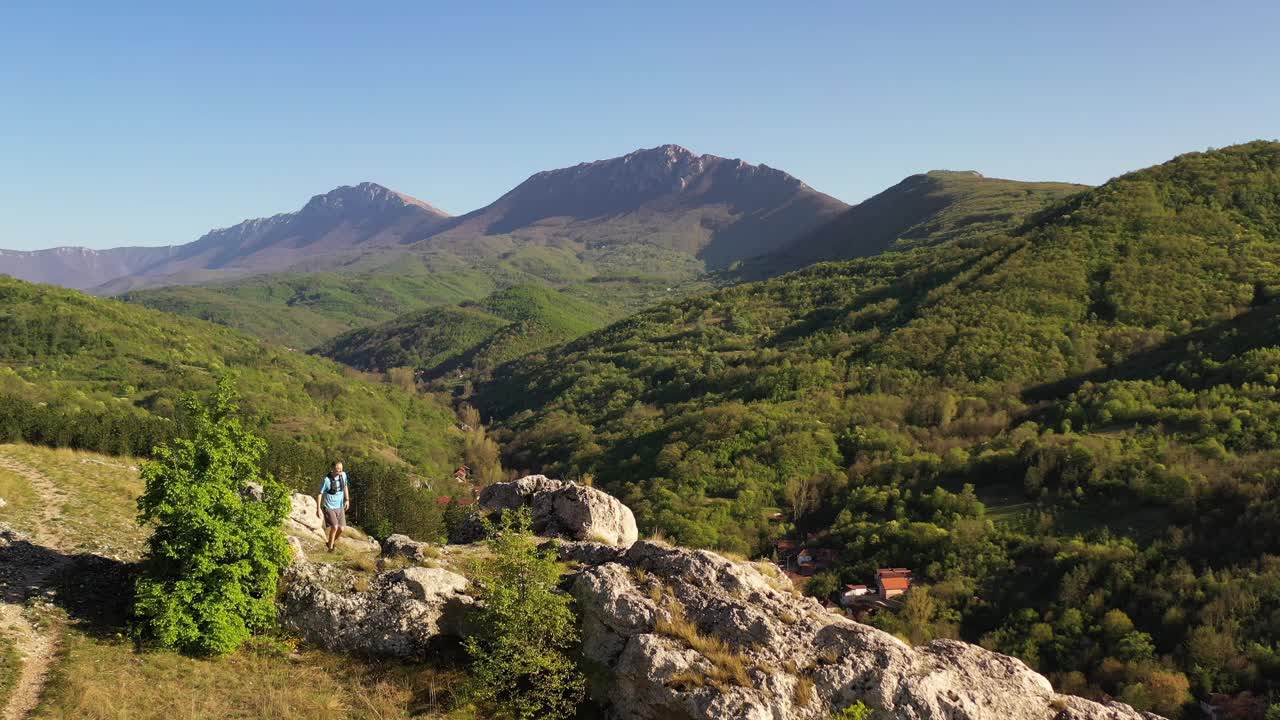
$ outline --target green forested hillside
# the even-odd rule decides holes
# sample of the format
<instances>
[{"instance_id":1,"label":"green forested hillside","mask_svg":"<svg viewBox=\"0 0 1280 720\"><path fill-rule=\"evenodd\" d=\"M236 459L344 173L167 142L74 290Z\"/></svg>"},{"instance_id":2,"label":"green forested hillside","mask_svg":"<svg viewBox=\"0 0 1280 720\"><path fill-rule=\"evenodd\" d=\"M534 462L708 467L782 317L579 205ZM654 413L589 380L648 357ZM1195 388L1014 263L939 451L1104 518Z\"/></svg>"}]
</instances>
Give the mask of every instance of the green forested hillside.
<instances>
[{"instance_id":1,"label":"green forested hillside","mask_svg":"<svg viewBox=\"0 0 1280 720\"><path fill-rule=\"evenodd\" d=\"M727 275L743 279L759 279L806 267L819 262L846 260L874 255L887 251L951 243L982 242L993 233L1006 232L1049 203L1085 190L1087 186L1052 182L1026 182L985 177L973 171L933 171L910 176L894 186L845 211L831 222L797 239L777 253L747 261Z\"/></svg>"},{"instance_id":2,"label":"green forested hillside","mask_svg":"<svg viewBox=\"0 0 1280 720\"><path fill-rule=\"evenodd\" d=\"M332 272L274 274L214 285L174 286L130 292L120 297L127 302L216 322L299 349L309 348L344 331L391 319L399 314L427 307L481 298L498 287L497 280L489 274L467 269L443 269L406 257L393 274L376 271L343 274Z\"/></svg>"},{"instance_id":3,"label":"green forested hillside","mask_svg":"<svg viewBox=\"0 0 1280 720\"><path fill-rule=\"evenodd\" d=\"M366 327L417 311L481 300L493 292L518 285L535 285L566 290L569 294L611 308L635 310L665 296L672 285L696 290L700 266L692 255L642 245L594 248L584 252L540 245L526 245L492 257L468 258L442 252L423 255L385 252L356 261L339 271L278 273L215 284L165 287L127 292L120 297L127 302L218 323L298 349L310 349L348 330Z\"/></svg>"},{"instance_id":4,"label":"green forested hillside","mask_svg":"<svg viewBox=\"0 0 1280 720\"><path fill-rule=\"evenodd\" d=\"M170 435L181 422L180 397L186 391L208 391L221 373L234 375L247 412L259 418L267 437L294 441L272 449L294 448L322 458L340 454L403 460L424 473L441 476L461 457L461 439L451 407L432 398L407 392L326 360L277 347L219 326L62 289L0 278L0 441L21 439L115 453L146 454L156 441Z\"/></svg>"},{"instance_id":5,"label":"green forested hillside","mask_svg":"<svg viewBox=\"0 0 1280 720\"><path fill-rule=\"evenodd\" d=\"M382 371L396 367L411 367L429 374L462 367L486 370L524 354L574 338L603 325L622 311L613 303L585 299L541 286L521 285L497 292L477 302L434 308L400 317L388 322L342 334L321 345L315 352L357 368Z\"/></svg>"},{"instance_id":6,"label":"green forested hillside","mask_svg":"<svg viewBox=\"0 0 1280 720\"><path fill-rule=\"evenodd\" d=\"M642 525L688 543L762 553L784 532L813 533L845 559L833 581L868 582L876 565L909 566L930 588L930 602L915 603L905 633L959 634L1015 654L1052 675L1064 691L1116 695L1135 705L1173 714L1195 694L1280 691L1280 471L1280 299L1280 144L1260 142L1180 157L1060 201L1004 230L803 271L653 308L538 357L521 359L477 391L481 409L500 418L510 465L594 478L633 507Z\"/></svg>"}]
</instances>

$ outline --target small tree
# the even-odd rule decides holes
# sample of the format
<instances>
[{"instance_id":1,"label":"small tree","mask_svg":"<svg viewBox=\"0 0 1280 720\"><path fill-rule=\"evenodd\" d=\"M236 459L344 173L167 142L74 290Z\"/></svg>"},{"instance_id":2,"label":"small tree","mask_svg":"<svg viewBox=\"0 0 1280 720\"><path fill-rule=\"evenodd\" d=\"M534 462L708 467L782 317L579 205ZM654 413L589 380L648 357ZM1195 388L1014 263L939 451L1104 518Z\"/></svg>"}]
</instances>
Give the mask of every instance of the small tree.
<instances>
[{"instance_id":1,"label":"small tree","mask_svg":"<svg viewBox=\"0 0 1280 720\"><path fill-rule=\"evenodd\" d=\"M904 597L900 615L906 626L908 635L912 643L920 644L933 639L934 633L933 621L937 613L937 605L927 586L917 586L910 589Z\"/></svg>"},{"instance_id":2,"label":"small tree","mask_svg":"<svg viewBox=\"0 0 1280 720\"><path fill-rule=\"evenodd\" d=\"M140 470L146 489L138 501L140 523L155 523L135 590L136 638L159 645L202 654L223 654L235 650L253 631L270 626L275 620L274 598L280 570L289 559L289 550L279 526L289 510L285 487L258 467L267 445L245 428L237 417L236 392L228 379L221 380L210 408L190 396L183 401L191 419L190 435L155 448L154 458ZM262 500L251 499L243 490L250 482L262 485Z\"/></svg>"},{"instance_id":3,"label":"small tree","mask_svg":"<svg viewBox=\"0 0 1280 720\"><path fill-rule=\"evenodd\" d=\"M496 717L510 720L557 719L573 717L585 694L585 678L569 654L578 642L576 623L569 597L557 589L560 570L553 551L537 551L530 531L528 511L506 512L488 541L493 555L479 564L472 579L472 588L480 609L474 614L475 630L466 640L466 648L473 661L471 697Z\"/></svg>"},{"instance_id":4,"label":"small tree","mask_svg":"<svg viewBox=\"0 0 1280 720\"><path fill-rule=\"evenodd\" d=\"M840 586L840 577L835 572L824 571L816 574L809 579L805 586L804 593L810 596L822 600L830 599Z\"/></svg>"}]
</instances>

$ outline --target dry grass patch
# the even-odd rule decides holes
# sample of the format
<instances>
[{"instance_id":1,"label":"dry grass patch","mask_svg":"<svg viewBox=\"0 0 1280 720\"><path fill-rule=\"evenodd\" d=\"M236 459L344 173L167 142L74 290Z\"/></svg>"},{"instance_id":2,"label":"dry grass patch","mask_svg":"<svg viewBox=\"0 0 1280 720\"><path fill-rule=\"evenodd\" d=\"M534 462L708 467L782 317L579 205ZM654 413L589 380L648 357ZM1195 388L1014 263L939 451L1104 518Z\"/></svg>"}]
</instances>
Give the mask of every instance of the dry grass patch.
<instances>
[{"instance_id":1,"label":"dry grass patch","mask_svg":"<svg viewBox=\"0 0 1280 720\"><path fill-rule=\"evenodd\" d=\"M726 550L717 550L712 552L714 552L729 561L739 563L745 563L749 564L750 560L747 556L737 552Z\"/></svg>"},{"instance_id":2,"label":"dry grass patch","mask_svg":"<svg viewBox=\"0 0 1280 720\"><path fill-rule=\"evenodd\" d=\"M450 689L460 686L460 673L402 666L368 664L349 658L312 650L297 652L282 646L243 650L223 659L195 659L167 651L139 652L128 642L98 639L73 630L67 633L64 650L35 720L222 720L260 718L267 720L407 720L411 718L458 718L444 710L456 699Z\"/></svg>"},{"instance_id":3,"label":"dry grass patch","mask_svg":"<svg viewBox=\"0 0 1280 720\"><path fill-rule=\"evenodd\" d=\"M808 707L813 698L814 692L814 684L811 678L805 675L798 676L792 689L793 701L796 706L801 708Z\"/></svg>"},{"instance_id":4,"label":"dry grass patch","mask_svg":"<svg viewBox=\"0 0 1280 720\"><path fill-rule=\"evenodd\" d=\"M645 538L647 541L663 547L669 548L673 546L669 539L660 531L656 530Z\"/></svg>"},{"instance_id":5,"label":"dry grass patch","mask_svg":"<svg viewBox=\"0 0 1280 720\"><path fill-rule=\"evenodd\" d=\"M672 673L667 679L666 684L670 687L682 692L698 688L704 687L707 679L703 674L688 670L682 670Z\"/></svg>"},{"instance_id":6,"label":"dry grass patch","mask_svg":"<svg viewBox=\"0 0 1280 720\"><path fill-rule=\"evenodd\" d=\"M795 597L803 597L803 593L795 587L791 580L787 577L779 567L771 562L757 561L751 563L773 589Z\"/></svg>"},{"instance_id":7,"label":"dry grass patch","mask_svg":"<svg viewBox=\"0 0 1280 720\"><path fill-rule=\"evenodd\" d=\"M378 572L379 566L378 559L371 555L360 555L356 556L347 556L345 559L346 566L357 572L370 574Z\"/></svg>"},{"instance_id":8,"label":"dry grass patch","mask_svg":"<svg viewBox=\"0 0 1280 720\"><path fill-rule=\"evenodd\" d=\"M701 654L712 664L713 668L707 678L715 685L722 688L730 684L745 687L751 686L746 659L721 638L702 634L693 622L688 619L678 601L671 599L667 606L669 617L660 619L655 626L655 632L684 642L687 646Z\"/></svg>"}]
</instances>

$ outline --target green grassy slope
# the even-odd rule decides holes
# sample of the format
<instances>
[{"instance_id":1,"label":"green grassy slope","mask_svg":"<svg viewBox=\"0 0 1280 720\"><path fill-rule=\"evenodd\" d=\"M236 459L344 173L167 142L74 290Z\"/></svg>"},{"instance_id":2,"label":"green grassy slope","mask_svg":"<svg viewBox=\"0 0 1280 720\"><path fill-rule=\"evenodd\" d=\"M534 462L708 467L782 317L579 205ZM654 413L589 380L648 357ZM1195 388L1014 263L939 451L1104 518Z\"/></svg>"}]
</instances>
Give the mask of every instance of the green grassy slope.
<instances>
[{"instance_id":1,"label":"green grassy slope","mask_svg":"<svg viewBox=\"0 0 1280 720\"><path fill-rule=\"evenodd\" d=\"M642 526L688 543L759 552L784 531L812 532L844 556L840 581L865 583L876 565L910 565L934 590L938 615L924 631L962 635L1019 655L1079 693L1116 695L1170 713L1188 699L1179 682L1197 693L1280 690L1280 626L1261 608L1280 601L1280 570L1266 557L1280 553L1280 432L1280 299L1280 144L1260 142L1181 157L1059 201L1018 224L842 263L834 263L653 308L535 358L519 360L477 391L480 408L502 420L509 465L571 476L590 474L634 508ZM989 524L982 496L1009 508ZM786 522L769 518L775 506L786 510ZM1135 624L1125 631L1111 610Z\"/></svg>"},{"instance_id":2,"label":"green grassy slope","mask_svg":"<svg viewBox=\"0 0 1280 720\"><path fill-rule=\"evenodd\" d=\"M246 410L263 417L263 431L275 436L290 437L319 452L401 457L424 471L440 474L456 459L459 441L451 408L434 400L405 392L325 360L272 345L217 325L62 289L0 278L0 419L0 434L11 440L38 432L57 435L47 440L57 445L74 444L122 452L144 452L177 416L182 392L209 390L222 372L236 375ZM93 423L76 421L77 415L109 420Z\"/></svg>"},{"instance_id":3,"label":"green grassy slope","mask_svg":"<svg viewBox=\"0 0 1280 720\"><path fill-rule=\"evenodd\" d=\"M603 307L603 298L590 300L535 285L519 285L497 292L475 303L431 309L407 315L382 324L345 333L321 345L315 352L357 368L382 371L394 367L408 366L432 374L463 368L486 370L519 356L574 338L600 327L615 316Z\"/></svg>"},{"instance_id":4,"label":"green grassy slope","mask_svg":"<svg viewBox=\"0 0 1280 720\"><path fill-rule=\"evenodd\" d=\"M400 367L431 370L471 349L508 324L506 320L479 309L444 306L408 314L381 324L344 333L323 343L315 349L316 353L354 367L366 369L386 369Z\"/></svg>"},{"instance_id":5,"label":"green grassy slope","mask_svg":"<svg viewBox=\"0 0 1280 720\"><path fill-rule=\"evenodd\" d=\"M348 275L330 272L263 275L229 283L200 286L174 286L130 292L120 296L124 301L226 325L298 349L306 349L344 331L391 319L399 314L426 307L482 298L497 287L497 280L486 272L464 269L436 271L410 258L392 272L371 272Z\"/></svg>"},{"instance_id":6,"label":"green grassy slope","mask_svg":"<svg viewBox=\"0 0 1280 720\"><path fill-rule=\"evenodd\" d=\"M693 256L646 245L604 246L577 252L564 248L525 244L489 257L467 258L440 251L428 254L386 253L357 260L339 270L269 274L231 282L137 290L119 296L124 301L224 325L297 349L312 348L346 331L366 327L429 308L478 301L500 289L528 283L567 290L571 295L606 305L638 309L667 294L666 287L697 288L701 265Z\"/></svg>"}]
</instances>

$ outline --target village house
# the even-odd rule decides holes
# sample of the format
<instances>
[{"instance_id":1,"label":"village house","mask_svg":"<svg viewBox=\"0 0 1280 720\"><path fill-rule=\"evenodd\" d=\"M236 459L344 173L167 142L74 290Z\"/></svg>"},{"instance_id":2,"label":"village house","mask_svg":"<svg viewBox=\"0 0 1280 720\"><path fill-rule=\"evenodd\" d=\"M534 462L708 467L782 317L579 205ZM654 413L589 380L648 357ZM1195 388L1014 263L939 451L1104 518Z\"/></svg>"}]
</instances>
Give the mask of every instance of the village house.
<instances>
[{"instance_id":1,"label":"village house","mask_svg":"<svg viewBox=\"0 0 1280 720\"><path fill-rule=\"evenodd\" d=\"M882 599L888 599L905 594L911 588L912 572L906 568L882 568L877 571L877 592Z\"/></svg>"},{"instance_id":2,"label":"village house","mask_svg":"<svg viewBox=\"0 0 1280 720\"><path fill-rule=\"evenodd\" d=\"M846 584L841 595L841 606L848 607L855 603L858 599L868 595L872 591L866 585L858 584Z\"/></svg>"},{"instance_id":3,"label":"village house","mask_svg":"<svg viewBox=\"0 0 1280 720\"><path fill-rule=\"evenodd\" d=\"M792 569L801 576L809 577L819 571L829 569L838 561L838 555L835 550L828 548L816 548L802 547L794 553L790 560L782 563L785 569Z\"/></svg>"}]
</instances>

